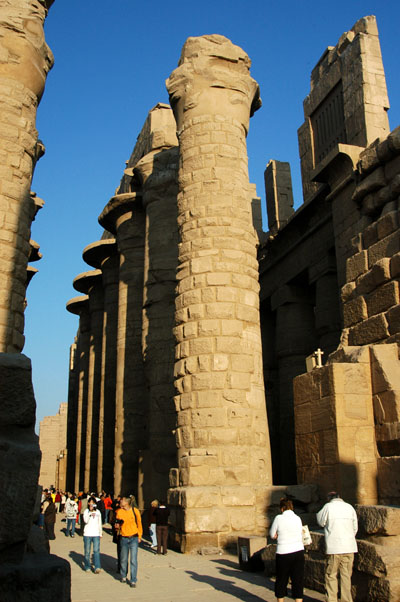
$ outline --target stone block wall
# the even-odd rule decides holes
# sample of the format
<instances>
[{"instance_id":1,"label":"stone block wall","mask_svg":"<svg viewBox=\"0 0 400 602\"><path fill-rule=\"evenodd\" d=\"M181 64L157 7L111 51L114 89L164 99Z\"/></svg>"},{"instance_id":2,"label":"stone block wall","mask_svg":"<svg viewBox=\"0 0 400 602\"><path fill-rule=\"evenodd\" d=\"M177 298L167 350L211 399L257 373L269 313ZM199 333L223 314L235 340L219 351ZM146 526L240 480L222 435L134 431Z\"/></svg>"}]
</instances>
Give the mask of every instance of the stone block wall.
<instances>
[{"instance_id":1,"label":"stone block wall","mask_svg":"<svg viewBox=\"0 0 400 602\"><path fill-rule=\"evenodd\" d=\"M60 462L60 454L63 460L66 445L67 423L67 403L61 403L57 414L53 416L47 416L40 422L39 433L39 445L41 452L41 460L39 478L39 484L44 488L48 488L53 485L54 487L64 489L66 483L59 484L57 477L59 472L57 466Z\"/></svg>"},{"instance_id":2,"label":"stone block wall","mask_svg":"<svg viewBox=\"0 0 400 602\"><path fill-rule=\"evenodd\" d=\"M331 363L294 379L295 420L296 432L296 457L299 482L317 482L323 495L333 489L340 491L346 501L371 504L377 502L377 455L376 451L370 362L368 348L361 349L355 360L353 350L347 350L347 356L344 361Z\"/></svg>"},{"instance_id":3,"label":"stone block wall","mask_svg":"<svg viewBox=\"0 0 400 602\"><path fill-rule=\"evenodd\" d=\"M347 340L350 345L360 345L378 342L392 342L400 340L399 286L400 264L399 212L400 194L400 128L396 128L388 137L378 140L361 153L357 166L356 186L352 195L352 200L358 208L358 233L352 239L352 252L346 261L346 281L342 288L343 312L343 323Z\"/></svg>"}]
</instances>

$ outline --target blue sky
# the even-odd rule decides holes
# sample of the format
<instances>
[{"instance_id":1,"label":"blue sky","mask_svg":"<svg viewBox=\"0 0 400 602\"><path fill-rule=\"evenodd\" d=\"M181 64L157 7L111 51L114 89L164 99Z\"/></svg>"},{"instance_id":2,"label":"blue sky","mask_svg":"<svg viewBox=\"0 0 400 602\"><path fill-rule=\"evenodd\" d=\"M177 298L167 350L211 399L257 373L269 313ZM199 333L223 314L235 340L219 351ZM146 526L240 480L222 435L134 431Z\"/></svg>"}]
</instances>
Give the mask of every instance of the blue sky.
<instances>
[{"instance_id":1,"label":"blue sky","mask_svg":"<svg viewBox=\"0 0 400 602\"><path fill-rule=\"evenodd\" d=\"M117 188L125 165L148 112L158 102L168 102L165 81L177 64L186 37L215 33L225 35L247 52L252 60L252 75L260 84L263 106L251 120L248 147L250 180L255 183L265 206L263 170L271 158L290 162L296 206L302 202L296 129L303 123L302 101L309 91L310 73L327 46L336 44L341 34L363 16L374 14L377 18L391 108L389 118L392 129L400 125L399 31L400 5L399 0L337 0L333 3L322 0L291 0L281 1L257 0L247 3L236 0L166 1L138 2L131 0L55 0L45 25L46 39L55 56L55 65L48 78L45 93L38 111L37 128L47 151L37 166L32 188L46 202L32 226L32 238L40 244L43 259L33 265L40 270L28 288L25 332L26 342L24 353L31 358L37 406L37 421L57 412L59 404L67 399L69 349L78 327L78 319L65 310L66 301L77 294L71 286L76 274L91 268L82 261L82 249L102 235L96 218Z\"/></svg>"}]
</instances>

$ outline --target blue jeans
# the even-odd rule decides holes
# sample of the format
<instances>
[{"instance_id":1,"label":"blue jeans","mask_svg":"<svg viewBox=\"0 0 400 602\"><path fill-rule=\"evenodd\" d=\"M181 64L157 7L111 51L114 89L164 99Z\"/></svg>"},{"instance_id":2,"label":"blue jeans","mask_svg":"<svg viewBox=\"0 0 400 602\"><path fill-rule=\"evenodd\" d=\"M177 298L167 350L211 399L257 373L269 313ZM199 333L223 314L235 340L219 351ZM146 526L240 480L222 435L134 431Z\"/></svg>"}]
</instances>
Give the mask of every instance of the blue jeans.
<instances>
[{"instance_id":1,"label":"blue jeans","mask_svg":"<svg viewBox=\"0 0 400 602\"><path fill-rule=\"evenodd\" d=\"M66 529L66 536L70 535L73 536L74 536L75 532L76 520L76 518L67 518L66 521L67 522Z\"/></svg>"},{"instance_id":2,"label":"blue jeans","mask_svg":"<svg viewBox=\"0 0 400 602\"><path fill-rule=\"evenodd\" d=\"M109 511L109 509L105 509L105 519L104 523L108 523Z\"/></svg>"},{"instance_id":3,"label":"blue jeans","mask_svg":"<svg viewBox=\"0 0 400 602\"><path fill-rule=\"evenodd\" d=\"M91 546L93 543L93 554L94 566L95 570L101 568L100 561L100 536L83 536L84 542L84 570L90 570L91 566L90 557Z\"/></svg>"},{"instance_id":4,"label":"blue jeans","mask_svg":"<svg viewBox=\"0 0 400 602\"><path fill-rule=\"evenodd\" d=\"M138 543L138 537L131 536L131 537L120 537L120 562L121 566L120 573L122 578L126 578L128 571L128 557L130 551L130 568L131 582L136 583L137 579L137 565Z\"/></svg>"}]
</instances>

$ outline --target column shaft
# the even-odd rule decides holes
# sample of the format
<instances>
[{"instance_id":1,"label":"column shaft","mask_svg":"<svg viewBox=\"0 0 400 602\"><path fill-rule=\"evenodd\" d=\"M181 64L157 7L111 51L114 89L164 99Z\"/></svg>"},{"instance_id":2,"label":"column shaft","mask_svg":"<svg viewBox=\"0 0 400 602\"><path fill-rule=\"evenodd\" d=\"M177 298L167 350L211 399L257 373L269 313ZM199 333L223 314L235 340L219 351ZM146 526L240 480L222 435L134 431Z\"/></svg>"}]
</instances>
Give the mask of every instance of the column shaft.
<instances>
[{"instance_id":1,"label":"column shaft","mask_svg":"<svg viewBox=\"0 0 400 602\"><path fill-rule=\"evenodd\" d=\"M256 236L252 221L247 164L246 137L250 112L257 105L258 85L249 75L249 59L243 51L221 36L205 36L201 38L189 38L184 47L178 69L174 71L167 83L179 133L180 149L178 216L180 239L176 309L176 407L178 414L177 438L179 469L175 484L180 486L170 492L170 502L177 506L175 527L181 548L190 549L206 542L220 545L235 530L247 530L255 533L265 528L264 503L265 487L271 483L271 471L268 430L262 370L259 306L258 266L256 256ZM199 498L195 492L198 486L207 487L208 493Z\"/></svg>"}]
</instances>

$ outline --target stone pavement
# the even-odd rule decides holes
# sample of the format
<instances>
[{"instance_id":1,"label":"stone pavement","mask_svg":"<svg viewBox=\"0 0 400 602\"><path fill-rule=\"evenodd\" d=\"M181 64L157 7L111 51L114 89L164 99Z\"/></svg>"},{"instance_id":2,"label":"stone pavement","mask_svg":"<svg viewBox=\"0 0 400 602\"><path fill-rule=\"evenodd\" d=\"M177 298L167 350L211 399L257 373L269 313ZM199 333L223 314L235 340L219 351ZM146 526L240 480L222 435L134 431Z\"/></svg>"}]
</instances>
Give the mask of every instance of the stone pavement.
<instances>
[{"instance_id":1,"label":"stone pavement","mask_svg":"<svg viewBox=\"0 0 400 602\"><path fill-rule=\"evenodd\" d=\"M275 602L273 581L264 577L261 573L244 572L239 569L236 556L224 554L220 555L204 556L196 554L184 555L170 550L166 556L158 556L151 551L146 542L142 542L138 557L138 581L136 589L132 589L126 584L122 584L117 573L116 548L106 526L101 543L101 556L102 570L101 574L87 573L83 571L83 540L77 532L74 539L65 537L64 532L66 523L62 516L58 515L55 531L57 540L51 542L51 552L70 561L72 581L71 594L72 602L125 602L130 601L147 602L156 600L160 602L228 602L242 601L247 602ZM303 602L317 602L324 599L321 594L307 590Z\"/></svg>"}]
</instances>

